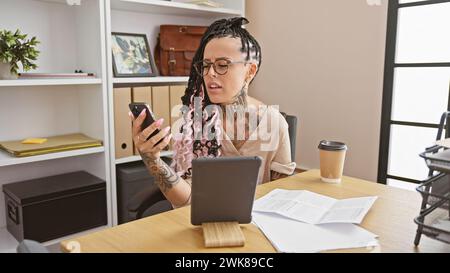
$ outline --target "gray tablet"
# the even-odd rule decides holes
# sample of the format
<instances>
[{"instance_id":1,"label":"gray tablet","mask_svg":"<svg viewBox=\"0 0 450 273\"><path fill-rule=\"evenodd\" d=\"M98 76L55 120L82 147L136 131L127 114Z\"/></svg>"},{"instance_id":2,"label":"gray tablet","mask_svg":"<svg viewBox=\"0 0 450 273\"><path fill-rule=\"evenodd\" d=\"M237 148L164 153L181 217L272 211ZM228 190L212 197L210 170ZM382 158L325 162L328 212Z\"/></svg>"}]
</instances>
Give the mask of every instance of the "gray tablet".
<instances>
[{"instance_id":1,"label":"gray tablet","mask_svg":"<svg viewBox=\"0 0 450 273\"><path fill-rule=\"evenodd\" d=\"M258 172L261 165L261 157L221 157L219 158L203 158L192 160L192 186L191 209L191 223L194 225L200 225L207 222L221 222L236 221L240 223L251 223L251 213L255 195L255 191L258 178Z\"/></svg>"}]
</instances>

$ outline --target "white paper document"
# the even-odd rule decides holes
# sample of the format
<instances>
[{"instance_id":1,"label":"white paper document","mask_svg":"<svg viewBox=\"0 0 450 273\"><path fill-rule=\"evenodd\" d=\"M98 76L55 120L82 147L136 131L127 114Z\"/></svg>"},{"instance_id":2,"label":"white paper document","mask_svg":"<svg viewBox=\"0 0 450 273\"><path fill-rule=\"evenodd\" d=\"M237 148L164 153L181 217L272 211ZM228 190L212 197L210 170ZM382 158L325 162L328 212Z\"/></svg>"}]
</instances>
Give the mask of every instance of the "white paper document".
<instances>
[{"instance_id":1,"label":"white paper document","mask_svg":"<svg viewBox=\"0 0 450 273\"><path fill-rule=\"evenodd\" d=\"M440 219L431 225L434 227L448 232L446 233L442 232L438 232L440 233L436 236L437 239L450 243L450 235L447 234L450 232L450 219Z\"/></svg>"},{"instance_id":2,"label":"white paper document","mask_svg":"<svg viewBox=\"0 0 450 273\"><path fill-rule=\"evenodd\" d=\"M257 225L276 249L280 252L294 253L315 252L351 248L367 248L370 252L374 246L378 246L377 235L374 234L354 224L342 223L315 225L292 220L283 216L271 213L252 212L253 223Z\"/></svg>"},{"instance_id":3,"label":"white paper document","mask_svg":"<svg viewBox=\"0 0 450 273\"><path fill-rule=\"evenodd\" d=\"M442 147L449 148L450 148L450 138L446 138L448 139L444 139L436 141L435 144Z\"/></svg>"},{"instance_id":4,"label":"white paper document","mask_svg":"<svg viewBox=\"0 0 450 273\"><path fill-rule=\"evenodd\" d=\"M377 198L376 196L345 199L339 200L330 197L303 190L291 190L275 189L263 197L255 201L253 210L257 212L265 212L274 213L296 220L311 224L340 223L353 223L360 224L363 219Z\"/></svg>"}]
</instances>

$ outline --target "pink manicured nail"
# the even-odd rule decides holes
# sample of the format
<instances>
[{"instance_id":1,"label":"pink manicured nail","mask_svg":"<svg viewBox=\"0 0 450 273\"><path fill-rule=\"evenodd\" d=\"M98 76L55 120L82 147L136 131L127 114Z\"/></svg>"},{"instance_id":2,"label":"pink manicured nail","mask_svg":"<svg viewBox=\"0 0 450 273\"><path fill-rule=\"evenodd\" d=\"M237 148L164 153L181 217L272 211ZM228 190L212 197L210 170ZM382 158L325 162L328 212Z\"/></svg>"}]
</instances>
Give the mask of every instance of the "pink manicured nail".
<instances>
[{"instance_id":1,"label":"pink manicured nail","mask_svg":"<svg viewBox=\"0 0 450 273\"><path fill-rule=\"evenodd\" d=\"M145 109L143 109L140 114L141 115L143 115L145 113Z\"/></svg>"},{"instance_id":2,"label":"pink manicured nail","mask_svg":"<svg viewBox=\"0 0 450 273\"><path fill-rule=\"evenodd\" d=\"M159 119L156 123L157 126L163 125L162 124L164 120L162 117L161 119Z\"/></svg>"}]
</instances>

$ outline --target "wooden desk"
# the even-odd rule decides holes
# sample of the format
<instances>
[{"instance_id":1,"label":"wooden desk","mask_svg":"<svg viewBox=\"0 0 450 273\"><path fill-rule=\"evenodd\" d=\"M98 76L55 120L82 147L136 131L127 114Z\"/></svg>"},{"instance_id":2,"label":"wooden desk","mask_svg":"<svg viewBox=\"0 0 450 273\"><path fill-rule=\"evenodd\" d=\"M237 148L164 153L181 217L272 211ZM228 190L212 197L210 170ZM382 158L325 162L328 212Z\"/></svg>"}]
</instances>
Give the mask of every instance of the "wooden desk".
<instances>
[{"instance_id":1,"label":"wooden desk","mask_svg":"<svg viewBox=\"0 0 450 273\"><path fill-rule=\"evenodd\" d=\"M421 198L418 193L399 189L375 183L349 177L344 177L341 184L327 184L320 181L318 170L312 170L297 175L258 186L257 191L257 197L261 197L273 189L277 188L290 189L303 189L340 199L345 198L375 195L379 197L365 218L361 226L379 236L380 247L373 249L354 249L342 250L339 252L450 252L450 246L423 236L419 247L415 248L413 242L417 227L413 220L418 214L421 202ZM203 243L202 229L190 224L190 207L182 208L107 229L80 237L73 240L79 243L81 252L275 252L274 248L256 226L251 224L242 226L246 241L245 247L227 248L204 248ZM61 246L62 250L68 252L68 241L62 241Z\"/></svg>"}]
</instances>

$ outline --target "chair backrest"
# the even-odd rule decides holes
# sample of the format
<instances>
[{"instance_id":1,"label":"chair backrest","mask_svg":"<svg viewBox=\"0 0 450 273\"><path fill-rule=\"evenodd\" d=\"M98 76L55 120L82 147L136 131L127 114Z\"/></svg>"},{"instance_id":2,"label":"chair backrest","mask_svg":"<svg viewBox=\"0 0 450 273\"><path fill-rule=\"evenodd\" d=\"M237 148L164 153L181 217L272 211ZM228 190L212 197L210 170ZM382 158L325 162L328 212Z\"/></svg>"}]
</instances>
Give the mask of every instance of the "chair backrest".
<instances>
[{"instance_id":1,"label":"chair backrest","mask_svg":"<svg viewBox=\"0 0 450 273\"><path fill-rule=\"evenodd\" d=\"M291 161L294 162L295 162L296 149L296 142L297 122L297 117L295 116L289 115L283 112L281 112L282 114L285 118L287 122L289 127L288 129L290 142L291 154Z\"/></svg>"}]
</instances>

